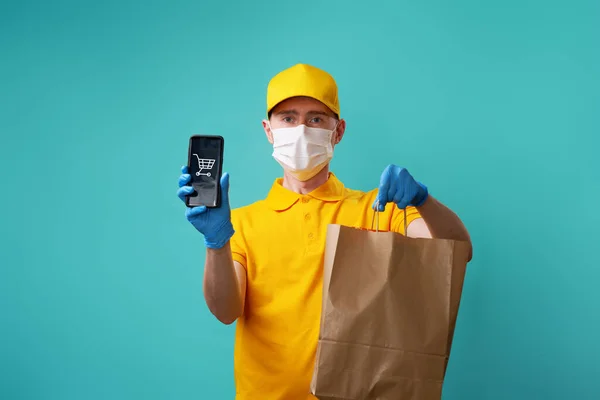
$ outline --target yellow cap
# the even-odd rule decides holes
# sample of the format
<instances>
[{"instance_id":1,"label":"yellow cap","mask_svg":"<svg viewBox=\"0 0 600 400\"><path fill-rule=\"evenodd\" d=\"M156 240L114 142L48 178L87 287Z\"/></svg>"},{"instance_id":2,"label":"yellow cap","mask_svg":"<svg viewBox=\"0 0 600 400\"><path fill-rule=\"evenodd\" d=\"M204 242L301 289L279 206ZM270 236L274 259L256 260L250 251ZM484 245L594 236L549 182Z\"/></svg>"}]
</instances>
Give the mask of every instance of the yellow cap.
<instances>
[{"instance_id":1,"label":"yellow cap","mask_svg":"<svg viewBox=\"0 0 600 400\"><path fill-rule=\"evenodd\" d=\"M320 101L333 111L339 118L340 110L337 85L334 79L329 73L310 65L304 64L297 64L279 73L271 79L268 86L267 93L267 114L278 104L283 101L290 98L300 96L310 97Z\"/></svg>"}]
</instances>

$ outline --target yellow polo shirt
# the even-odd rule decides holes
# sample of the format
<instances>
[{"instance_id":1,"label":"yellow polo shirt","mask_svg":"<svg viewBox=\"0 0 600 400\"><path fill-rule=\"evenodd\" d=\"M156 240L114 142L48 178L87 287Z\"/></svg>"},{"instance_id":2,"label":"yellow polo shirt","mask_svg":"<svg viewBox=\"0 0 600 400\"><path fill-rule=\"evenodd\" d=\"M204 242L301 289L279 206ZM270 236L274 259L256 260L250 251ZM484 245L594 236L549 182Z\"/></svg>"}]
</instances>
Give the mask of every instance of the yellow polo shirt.
<instances>
[{"instance_id":1,"label":"yellow polo shirt","mask_svg":"<svg viewBox=\"0 0 600 400\"><path fill-rule=\"evenodd\" d=\"M302 400L315 399L309 392L319 334L322 294L323 259L327 224L338 224L360 228L371 228L373 213L372 206L378 191L363 192L348 189L331 173L326 183L309 194L301 195L283 188L281 178L275 181L266 199L232 211L232 221L236 232L231 241L233 258L244 266L247 272L247 289L244 315L236 322L235 365L236 400ZM392 203L379 215L379 229L404 233L404 212ZM407 210L407 224L420 217L418 211L410 206Z\"/></svg>"}]
</instances>

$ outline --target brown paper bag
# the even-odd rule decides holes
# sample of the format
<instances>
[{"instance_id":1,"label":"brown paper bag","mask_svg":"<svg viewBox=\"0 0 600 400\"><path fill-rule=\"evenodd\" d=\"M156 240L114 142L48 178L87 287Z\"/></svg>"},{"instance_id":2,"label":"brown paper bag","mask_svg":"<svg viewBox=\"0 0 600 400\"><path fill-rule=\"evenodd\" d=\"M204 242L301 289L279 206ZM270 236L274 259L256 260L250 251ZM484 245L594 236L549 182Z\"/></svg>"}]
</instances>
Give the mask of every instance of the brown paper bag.
<instances>
[{"instance_id":1,"label":"brown paper bag","mask_svg":"<svg viewBox=\"0 0 600 400\"><path fill-rule=\"evenodd\" d=\"M425 400L440 399L458 311L469 250L469 243L449 240L408 238L394 232L373 232L337 225L329 225L327 234L324 268L323 306L317 356L310 392L321 400Z\"/></svg>"}]
</instances>

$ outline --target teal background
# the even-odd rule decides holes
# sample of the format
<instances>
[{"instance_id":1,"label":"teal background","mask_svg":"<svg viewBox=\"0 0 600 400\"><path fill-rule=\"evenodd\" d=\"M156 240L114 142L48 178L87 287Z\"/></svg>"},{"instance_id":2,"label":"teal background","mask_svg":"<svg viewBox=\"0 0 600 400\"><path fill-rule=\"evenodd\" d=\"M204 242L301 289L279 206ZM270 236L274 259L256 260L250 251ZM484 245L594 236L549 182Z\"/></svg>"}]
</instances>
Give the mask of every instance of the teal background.
<instances>
[{"instance_id":1,"label":"teal background","mask_svg":"<svg viewBox=\"0 0 600 400\"><path fill-rule=\"evenodd\" d=\"M280 172L259 124L264 113L266 83L273 74L300 61L331 71L339 83L343 117L348 121L347 135L337 149L332 168L349 188L372 190L388 162L405 166L439 198L459 214L472 234L475 252L467 277L444 394L448 400L565 399L599 399L600 257L593 247L598 244L600 180L599 142L600 76L600 2L592 0L416 1L291 1L221 2L193 1L148 2L14 1L0 5L0 170L2 186L0 234L0 399L233 399L233 326L220 325L206 308L201 288L204 255L202 238L184 218L184 208L175 194L181 165L186 162L188 136L194 133L213 133L225 136L225 170L230 172L233 207L262 199Z\"/></svg>"}]
</instances>

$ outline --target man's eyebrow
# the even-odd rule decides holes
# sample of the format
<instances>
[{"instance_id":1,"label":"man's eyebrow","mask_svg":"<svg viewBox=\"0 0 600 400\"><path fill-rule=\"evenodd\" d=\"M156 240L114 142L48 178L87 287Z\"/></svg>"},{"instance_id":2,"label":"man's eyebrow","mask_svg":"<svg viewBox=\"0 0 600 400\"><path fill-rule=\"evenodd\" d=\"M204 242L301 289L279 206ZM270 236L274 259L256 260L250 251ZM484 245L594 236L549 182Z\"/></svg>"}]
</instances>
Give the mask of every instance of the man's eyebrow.
<instances>
[{"instance_id":1,"label":"man's eyebrow","mask_svg":"<svg viewBox=\"0 0 600 400\"><path fill-rule=\"evenodd\" d=\"M276 112L275 115L298 115L298 113L296 110L290 109L288 110L281 110Z\"/></svg>"},{"instance_id":2,"label":"man's eyebrow","mask_svg":"<svg viewBox=\"0 0 600 400\"><path fill-rule=\"evenodd\" d=\"M307 114L316 115L321 115L329 117L331 117L332 116L328 113L323 111L318 111L315 110L307 112Z\"/></svg>"}]
</instances>

